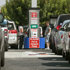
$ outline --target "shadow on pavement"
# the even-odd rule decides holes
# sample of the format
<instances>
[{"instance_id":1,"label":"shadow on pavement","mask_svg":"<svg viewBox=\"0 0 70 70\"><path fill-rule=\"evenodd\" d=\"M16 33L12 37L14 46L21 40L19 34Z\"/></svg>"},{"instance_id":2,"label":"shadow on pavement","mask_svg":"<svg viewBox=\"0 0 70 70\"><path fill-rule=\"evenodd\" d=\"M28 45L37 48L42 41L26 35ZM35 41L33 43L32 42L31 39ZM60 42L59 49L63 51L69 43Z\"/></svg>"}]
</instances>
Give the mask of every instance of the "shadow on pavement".
<instances>
[{"instance_id":1,"label":"shadow on pavement","mask_svg":"<svg viewBox=\"0 0 70 70\"><path fill-rule=\"evenodd\" d=\"M38 58L42 60L53 61L64 61L65 59L61 57L45 57L41 58Z\"/></svg>"},{"instance_id":2,"label":"shadow on pavement","mask_svg":"<svg viewBox=\"0 0 70 70\"><path fill-rule=\"evenodd\" d=\"M43 66L50 67L45 70L70 70L70 65L67 60L66 62L65 59L61 57L47 57L45 58L38 58L40 59L44 61L46 61L42 63ZM52 67L52 68L51 69L51 67Z\"/></svg>"}]
</instances>

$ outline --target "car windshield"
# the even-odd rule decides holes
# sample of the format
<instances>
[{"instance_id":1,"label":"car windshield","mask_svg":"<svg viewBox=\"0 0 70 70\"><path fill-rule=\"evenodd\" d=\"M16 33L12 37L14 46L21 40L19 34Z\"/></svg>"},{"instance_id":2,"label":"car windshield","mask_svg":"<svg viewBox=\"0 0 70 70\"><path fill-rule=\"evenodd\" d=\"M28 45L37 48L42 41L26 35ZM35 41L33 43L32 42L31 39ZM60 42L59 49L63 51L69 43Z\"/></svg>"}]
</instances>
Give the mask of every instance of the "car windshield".
<instances>
[{"instance_id":1,"label":"car windshield","mask_svg":"<svg viewBox=\"0 0 70 70\"><path fill-rule=\"evenodd\" d=\"M7 25L0 25L3 27L7 27Z\"/></svg>"},{"instance_id":2,"label":"car windshield","mask_svg":"<svg viewBox=\"0 0 70 70\"><path fill-rule=\"evenodd\" d=\"M14 28L13 24L9 23L8 24L8 30L14 30Z\"/></svg>"},{"instance_id":3,"label":"car windshield","mask_svg":"<svg viewBox=\"0 0 70 70\"><path fill-rule=\"evenodd\" d=\"M70 19L70 15L61 15L59 19L58 24L59 25L65 21L66 20Z\"/></svg>"}]
</instances>

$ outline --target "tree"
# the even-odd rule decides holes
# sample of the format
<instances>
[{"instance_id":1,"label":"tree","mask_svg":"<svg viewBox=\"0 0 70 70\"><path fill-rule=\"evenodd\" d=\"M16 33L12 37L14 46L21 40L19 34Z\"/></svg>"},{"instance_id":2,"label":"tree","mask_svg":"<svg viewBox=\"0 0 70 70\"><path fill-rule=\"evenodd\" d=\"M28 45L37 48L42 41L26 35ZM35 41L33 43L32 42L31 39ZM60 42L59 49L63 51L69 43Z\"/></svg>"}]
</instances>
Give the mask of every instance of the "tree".
<instances>
[{"instance_id":1,"label":"tree","mask_svg":"<svg viewBox=\"0 0 70 70\"><path fill-rule=\"evenodd\" d=\"M5 17L6 18L14 21L18 23L16 24L22 25L20 24L27 25L28 23L28 10L31 6L31 0L9 0L9 3L8 0L6 0L6 4L3 8L2 6L2 12L4 13ZM57 16L61 14L66 14L70 13L70 0L38 0L38 8L40 8L40 22L43 23L47 20L51 19L50 18L50 15L56 15L54 16L58 15Z\"/></svg>"}]
</instances>

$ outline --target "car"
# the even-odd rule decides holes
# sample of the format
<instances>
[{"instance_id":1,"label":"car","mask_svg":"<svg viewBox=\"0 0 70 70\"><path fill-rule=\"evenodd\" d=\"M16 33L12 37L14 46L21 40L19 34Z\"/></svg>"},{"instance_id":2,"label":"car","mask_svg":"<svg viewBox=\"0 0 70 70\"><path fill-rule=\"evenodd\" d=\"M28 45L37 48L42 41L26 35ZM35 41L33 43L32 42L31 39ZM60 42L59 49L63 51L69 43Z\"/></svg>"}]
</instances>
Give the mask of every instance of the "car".
<instances>
[{"instance_id":1,"label":"car","mask_svg":"<svg viewBox=\"0 0 70 70\"><path fill-rule=\"evenodd\" d=\"M68 57L69 59L68 58L70 64L70 40L69 41L69 53ZM70 38L70 36L68 37Z\"/></svg>"},{"instance_id":2,"label":"car","mask_svg":"<svg viewBox=\"0 0 70 70\"><path fill-rule=\"evenodd\" d=\"M67 61L69 57L69 53L70 43L70 20L66 20L65 22L64 20L64 23L61 28L61 29L63 32L63 37L61 42L62 44L63 50L62 48L63 51L62 52L63 58L64 56Z\"/></svg>"},{"instance_id":3,"label":"car","mask_svg":"<svg viewBox=\"0 0 70 70\"><path fill-rule=\"evenodd\" d=\"M4 20L4 17L2 13L0 13L0 69L2 65L3 67L5 63L4 51L5 53L4 49L5 49L4 45L5 47L5 43L4 40L5 42L4 38L5 40L4 35L4 31L2 31L1 26Z\"/></svg>"},{"instance_id":4,"label":"car","mask_svg":"<svg viewBox=\"0 0 70 70\"><path fill-rule=\"evenodd\" d=\"M7 20L5 18L1 26L2 31L4 31L4 35L5 41L5 51L8 51L8 45L9 47L8 42L8 31L7 24Z\"/></svg>"},{"instance_id":5,"label":"car","mask_svg":"<svg viewBox=\"0 0 70 70\"><path fill-rule=\"evenodd\" d=\"M8 44L12 47L10 48L18 49L19 48L19 44L18 35L18 30L17 29L14 21L9 21L9 19L7 24L8 28Z\"/></svg>"},{"instance_id":6,"label":"car","mask_svg":"<svg viewBox=\"0 0 70 70\"><path fill-rule=\"evenodd\" d=\"M62 54L61 39L62 37L62 32L60 32L60 29L63 24L64 21L70 19L70 15L68 14L62 14L58 16L56 24L55 24L53 29L51 33L51 38L52 50L54 52L57 54Z\"/></svg>"}]
</instances>

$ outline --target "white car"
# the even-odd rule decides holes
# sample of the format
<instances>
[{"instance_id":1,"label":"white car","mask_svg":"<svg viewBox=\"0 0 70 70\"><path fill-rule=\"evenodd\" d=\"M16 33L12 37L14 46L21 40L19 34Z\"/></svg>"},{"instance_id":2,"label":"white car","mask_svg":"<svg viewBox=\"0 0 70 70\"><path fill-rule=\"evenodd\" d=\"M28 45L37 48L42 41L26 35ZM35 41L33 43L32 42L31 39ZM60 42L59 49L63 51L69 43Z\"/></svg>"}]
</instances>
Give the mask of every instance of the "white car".
<instances>
[{"instance_id":1,"label":"white car","mask_svg":"<svg viewBox=\"0 0 70 70\"><path fill-rule=\"evenodd\" d=\"M18 48L18 32L16 27L15 22L11 21L8 21L8 26L7 24L8 28L8 44L13 48Z\"/></svg>"},{"instance_id":2,"label":"white car","mask_svg":"<svg viewBox=\"0 0 70 70\"><path fill-rule=\"evenodd\" d=\"M70 49L70 20L68 20L64 22L64 24L61 29L62 29L64 33L63 34L62 42L63 52L62 51L63 56L63 58L64 56L66 60L69 59L70 59L69 57L70 55L70 51L69 53Z\"/></svg>"}]
</instances>

